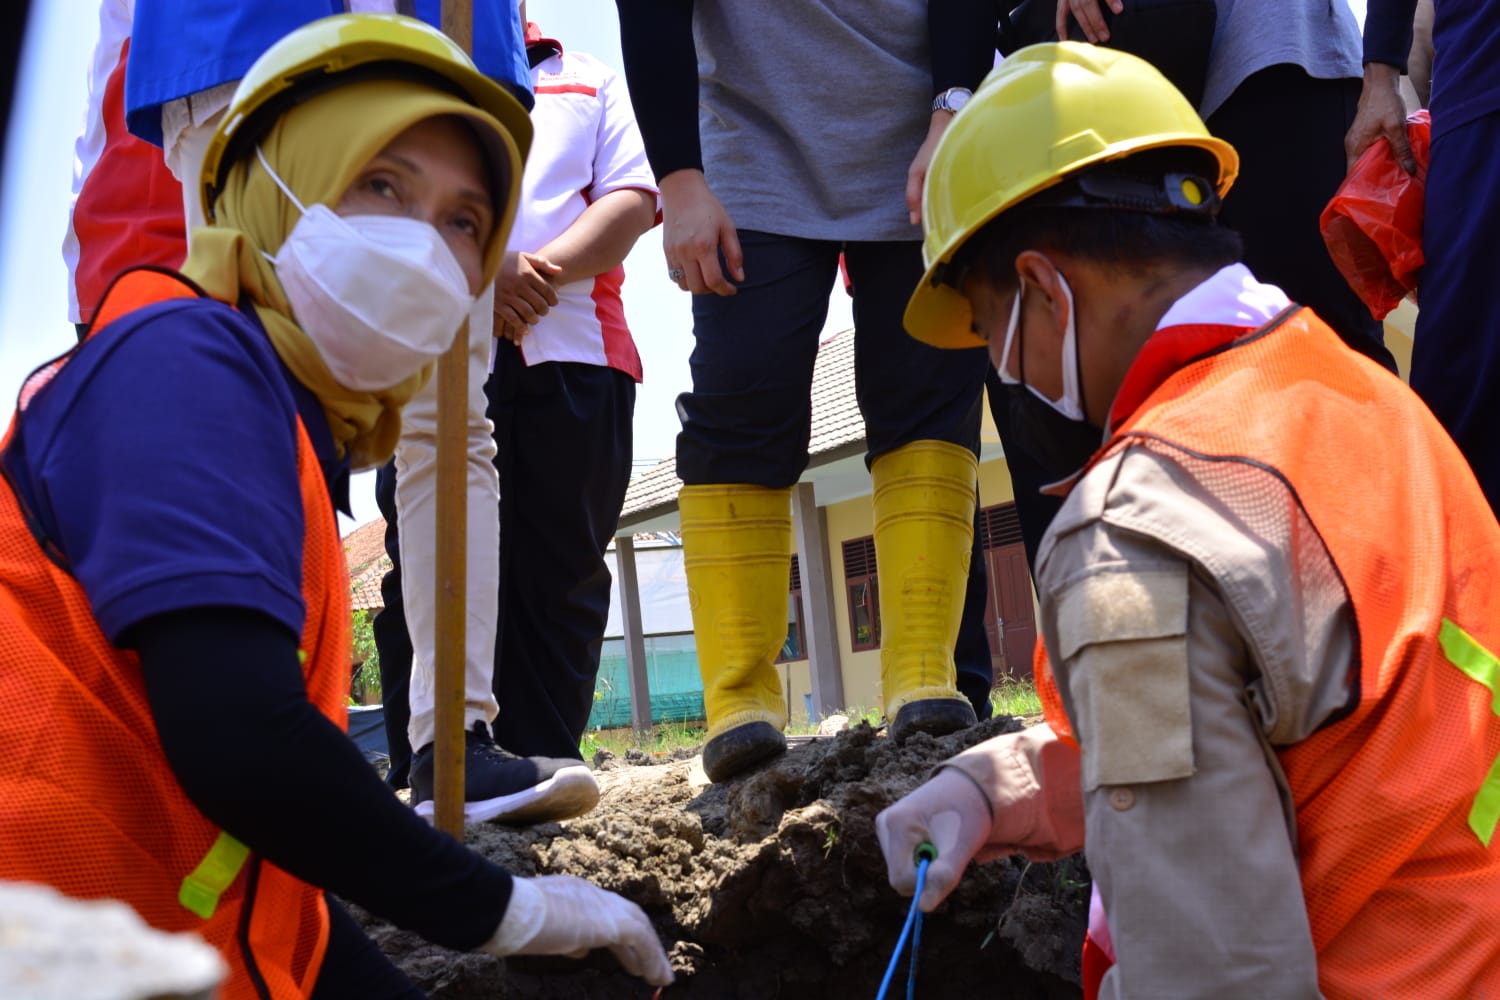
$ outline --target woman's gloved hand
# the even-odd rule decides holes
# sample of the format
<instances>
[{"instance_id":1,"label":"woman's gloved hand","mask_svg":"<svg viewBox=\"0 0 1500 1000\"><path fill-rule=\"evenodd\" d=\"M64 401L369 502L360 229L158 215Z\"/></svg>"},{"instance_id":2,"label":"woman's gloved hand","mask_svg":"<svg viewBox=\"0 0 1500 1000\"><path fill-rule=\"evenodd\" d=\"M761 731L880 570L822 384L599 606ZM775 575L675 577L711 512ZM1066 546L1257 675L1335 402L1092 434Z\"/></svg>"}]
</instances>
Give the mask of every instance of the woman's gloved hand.
<instances>
[{"instance_id":1,"label":"woman's gloved hand","mask_svg":"<svg viewBox=\"0 0 1500 1000\"><path fill-rule=\"evenodd\" d=\"M672 983L674 978L668 959L652 924L637 904L576 876L515 877L511 899L503 919L492 938L480 950L497 956L526 955L560 955L579 958L594 948L608 948L627 971L658 987Z\"/></svg>"}]
</instances>

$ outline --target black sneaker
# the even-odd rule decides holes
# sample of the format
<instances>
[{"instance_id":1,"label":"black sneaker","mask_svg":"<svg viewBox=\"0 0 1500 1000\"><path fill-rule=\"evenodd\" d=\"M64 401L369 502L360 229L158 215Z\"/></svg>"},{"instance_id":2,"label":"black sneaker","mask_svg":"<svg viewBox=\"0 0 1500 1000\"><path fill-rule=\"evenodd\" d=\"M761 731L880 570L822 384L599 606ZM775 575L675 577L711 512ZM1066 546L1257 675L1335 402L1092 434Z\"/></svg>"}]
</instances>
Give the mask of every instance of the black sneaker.
<instances>
[{"instance_id":1,"label":"black sneaker","mask_svg":"<svg viewBox=\"0 0 1500 1000\"><path fill-rule=\"evenodd\" d=\"M521 825L572 818L587 813L598 803L599 790L590 770L581 760L540 757L521 758L496 745L485 722L477 720L465 734L465 823L489 821ZM410 769L411 798L417 813L431 822L434 810L433 791L434 752L432 743L415 752Z\"/></svg>"}]
</instances>

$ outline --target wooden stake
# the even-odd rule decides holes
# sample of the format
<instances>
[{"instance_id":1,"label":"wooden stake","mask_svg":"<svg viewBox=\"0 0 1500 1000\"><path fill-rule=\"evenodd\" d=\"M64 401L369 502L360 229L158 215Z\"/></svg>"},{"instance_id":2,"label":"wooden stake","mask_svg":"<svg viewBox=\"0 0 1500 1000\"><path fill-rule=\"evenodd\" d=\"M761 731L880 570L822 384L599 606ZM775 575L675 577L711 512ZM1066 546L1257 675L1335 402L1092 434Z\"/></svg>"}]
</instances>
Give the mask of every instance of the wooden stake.
<instances>
[{"instance_id":1,"label":"wooden stake","mask_svg":"<svg viewBox=\"0 0 1500 1000\"><path fill-rule=\"evenodd\" d=\"M467 475L469 374L468 370L469 330L466 322L439 362L436 479L435 679L434 824L462 841L465 775L464 691L467 577ZM472 0L441 0L441 30L468 52L472 51Z\"/></svg>"}]
</instances>

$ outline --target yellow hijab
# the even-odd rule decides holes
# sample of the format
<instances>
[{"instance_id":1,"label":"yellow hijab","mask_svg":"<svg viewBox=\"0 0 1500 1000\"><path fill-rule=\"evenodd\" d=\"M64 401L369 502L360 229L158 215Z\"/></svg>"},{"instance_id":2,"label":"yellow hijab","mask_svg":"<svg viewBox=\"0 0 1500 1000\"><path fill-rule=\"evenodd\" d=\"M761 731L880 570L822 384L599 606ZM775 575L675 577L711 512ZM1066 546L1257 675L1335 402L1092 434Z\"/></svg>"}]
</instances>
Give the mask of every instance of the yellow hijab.
<instances>
[{"instance_id":1,"label":"yellow hijab","mask_svg":"<svg viewBox=\"0 0 1500 1000\"><path fill-rule=\"evenodd\" d=\"M380 465L390 457L400 436L400 409L425 385L434 367L432 363L393 387L376 393L351 390L335 381L312 341L299 327L266 252L275 255L298 221L301 214L252 155L242 157L230 170L216 204L216 223L194 231L184 273L217 300L233 304L249 298L277 353L295 377L318 395L337 446L348 453L356 470ZM304 205L336 204L369 161L407 128L429 118L454 114L469 120L471 127L504 131L497 121L461 99L417 83L403 80L361 80L321 93L283 113L259 143L268 163ZM518 178L506 178L510 190L495 190L497 224L483 255L483 285L488 285L497 273L511 221ZM492 178L507 173L492 166Z\"/></svg>"}]
</instances>

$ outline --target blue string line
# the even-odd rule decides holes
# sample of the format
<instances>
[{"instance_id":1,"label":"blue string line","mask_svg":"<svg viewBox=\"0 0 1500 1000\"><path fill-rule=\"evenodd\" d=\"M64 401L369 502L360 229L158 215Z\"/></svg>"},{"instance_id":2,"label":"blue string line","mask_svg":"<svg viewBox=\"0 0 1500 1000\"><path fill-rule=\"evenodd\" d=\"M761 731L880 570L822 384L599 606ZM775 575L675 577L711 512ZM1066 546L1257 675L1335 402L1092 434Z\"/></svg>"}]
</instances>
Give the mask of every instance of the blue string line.
<instances>
[{"instance_id":1,"label":"blue string line","mask_svg":"<svg viewBox=\"0 0 1500 1000\"><path fill-rule=\"evenodd\" d=\"M913 923L911 954L909 969L907 1000L914 1000L915 987L922 925L922 913L915 907L915 901L920 898L922 893L926 867L930 862L923 858L919 863L917 885L911 919Z\"/></svg>"},{"instance_id":2,"label":"blue string line","mask_svg":"<svg viewBox=\"0 0 1500 1000\"><path fill-rule=\"evenodd\" d=\"M923 856L917 863L916 887L908 914L890 962L882 980L877 996L877 1000L884 1000L892 982L908 937L912 936L913 944L907 994L908 1000L912 1000L915 987L917 956L917 945L919 941L922 915L918 905L923 891L927 869L931 860Z\"/></svg>"}]
</instances>

